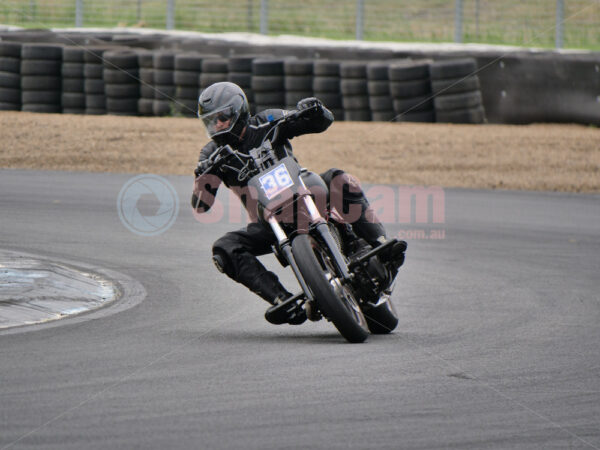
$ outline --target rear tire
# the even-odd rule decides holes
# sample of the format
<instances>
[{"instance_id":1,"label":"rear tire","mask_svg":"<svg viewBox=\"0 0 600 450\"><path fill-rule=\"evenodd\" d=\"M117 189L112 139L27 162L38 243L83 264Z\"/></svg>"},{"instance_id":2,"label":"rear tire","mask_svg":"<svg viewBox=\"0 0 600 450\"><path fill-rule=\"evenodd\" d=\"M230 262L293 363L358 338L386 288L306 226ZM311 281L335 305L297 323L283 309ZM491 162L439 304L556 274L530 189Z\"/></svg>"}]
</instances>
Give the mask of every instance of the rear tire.
<instances>
[{"instance_id":1,"label":"rear tire","mask_svg":"<svg viewBox=\"0 0 600 450\"><path fill-rule=\"evenodd\" d=\"M344 288L338 285L338 289L342 291L347 295L339 296L334 287L338 276L326 250L312 236L304 234L296 237L292 242L292 251L301 273L312 292L319 307L322 311L333 323L343 337L350 342L357 343L364 342L369 334L368 324L353 295Z\"/></svg>"}]
</instances>

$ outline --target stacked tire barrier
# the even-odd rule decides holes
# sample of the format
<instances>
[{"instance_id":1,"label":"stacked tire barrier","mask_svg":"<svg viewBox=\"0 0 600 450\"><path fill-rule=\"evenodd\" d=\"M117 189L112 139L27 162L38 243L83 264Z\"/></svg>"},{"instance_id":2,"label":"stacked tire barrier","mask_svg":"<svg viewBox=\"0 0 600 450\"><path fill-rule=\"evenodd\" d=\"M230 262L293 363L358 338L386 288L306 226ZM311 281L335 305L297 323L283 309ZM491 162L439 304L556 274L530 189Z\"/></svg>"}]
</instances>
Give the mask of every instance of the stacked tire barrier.
<instances>
[{"instance_id":1,"label":"stacked tire barrier","mask_svg":"<svg viewBox=\"0 0 600 450\"><path fill-rule=\"evenodd\" d=\"M317 96L332 112L336 120L363 121L397 121L475 123L486 123L475 58L396 60L391 54L377 60L367 58L359 60L299 59L295 56L276 56L272 54L243 54L224 57L210 53L200 53L190 45L185 53L178 49L136 48L109 43L105 45L69 46L62 44L28 44L0 42L0 109L71 113L164 116L170 115L194 117L197 110L197 99L202 90L215 82L230 81L239 85L246 93L252 114L266 109L277 108L293 109L302 98ZM205 47L219 52L218 47Z\"/></svg>"},{"instance_id":2,"label":"stacked tire barrier","mask_svg":"<svg viewBox=\"0 0 600 450\"><path fill-rule=\"evenodd\" d=\"M228 67L229 63L227 58L207 58L202 61L201 73L199 79L200 89L204 89L214 83L226 81L228 80Z\"/></svg>"},{"instance_id":3,"label":"stacked tire barrier","mask_svg":"<svg viewBox=\"0 0 600 450\"><path fill-rule=\"evenodd\" d=\"M62 112L61 104L62 82L62 46L51 44L23 44L21 54L21 102L23 111L50 113Z\"/></svg>"},{"instance_id":4,"label":"stacked tire barrier","mask_svg":"<svg viewBox=\"0 0 600 450\"><path fill-rule=\"evenodd\" d=\"M22 45L20 43L6 42L0 42L0 110L21 110L21 78L20 74L21 54L21 49Z\"/></svg>"},{"instance_id":5,"label":"stacked tire barrier","mask_svg":"<svg viewBox=\"0 0 600 450\"><path fill-rule=\"evenodd\" d=\"M367 62L343 62L340 66L340 73L341 79L340 84L340 88L342 95L342 103L344 110L344 119L347 121L371 121L371 111L369 105L369 101L367 75Z\"/></svg>"},{"instance_id":6,"label":"stacked tire barrier","mask_svg":"<svg viewBox=\"0 0 600 450\"><path fill-rule=\"evenodd\" d=\"M103 53L104 61L103 78L105 83L106 103L107 114L116 115L138 115L138 101L140 97L139 69L138 56L136 52L131 50L116 50Z\"/></svg>"},{"instance_id":7,"label":"stacked tire barrier","mask_svg":"<svg viewBox=\"0 0 600 450\"><path fill-rule=\"evenodd\" d=\"M153 105L153 112L155 116L165 116L170 115L174 112L175 90L174 73L176 52L172 51L159 51L154 54L153 62L154 74L154 83L155 95Z\"/></svg>"},{"instance_id":8,"label":"stacked tire barrier","mask_svg":"<svg viewBox=\"0 0 600 450\"><path fill-rule=\"evenodd\" d=\"M197 53L182 53L175 56L175 70L174 74L175 92L175 111L177 115L188 117L193 117L197 114L198 96L200 90L199 79L201 71L202 62L206 57Z\"/></svg>"},{"instance_id":9,"label":"stacked tire barrier","mask_svg":"<svg viewBox=\"0 0 600 450\"><path fill-rule=\"evenodd\" d=\"M138 54L139 76L140 82L140 97L138 101L138 113L143 116L153 116L153 106L155 94L154 81L154 68L153 57L154 53L150 51L140 51Z\"/></svg>"},{"instance_id":10,"label":"stacked tire barrier","mask_svg":"<svg viewBox=\"0 0 600 450\"><path fill-rule=\"evenodd\" d=\"M389 62L374 62L367 65L367 88L369 96L369 104L373 121L393 121L395 116L392 98L390 95L390 90L388 72Z\"/></svg>"},{"instance_id":11,"label":"stacked tire barrier","mask_svg":"<svg viewBox=\"0 0 600 450\"><path fill-rule=\"evenodd\" d=\"M233 56L228 59L228 81L232 82L240 86L244 91L250 106L251 115L256 113L254 96L254 92L252 89L252 62L258 57L255 55L244 55L242 56Z\"/></svg>"},{"instance_id":12,"label":"stacked tire barrier","mask_svg":"<svg viewBox=\"0 0 600 450\"><path fill-rule=\"evenodd\" d=\"M84 58L85 48L74 46L66 46L63 48L62 63L62 90L61 101L63 113L74 114L85 114L86 105L85 100L84 83L85 79L84 72Z\"/></svg>"},{"instance_id":13,"label":"stacked tire barrier","mask_svg":"<svg viewBox=\"0 0 600 450\"><path fill-rule=\"evenodd\" d=\"M408 61L395 63L389 66L388 73L390 90L396 121L415 122L435 122L435 116L431 91L431 87L429 71L430 63L429 59L420 61Z\"/></svg>"},{"instance_id":14,"label":"stacked tire barrier","mask_svg":"<svg viewBox=\"0 0 600 450\"><path fill-rule=\"evenodd\" d=\"M284 63L284 59L255 59L253 63L252 89L254 94L256 112L267 109L278 108L285 108L285 86Z\"/></svg>"},{"instance_id":15,"label":"stacked tire barrier","mask_svg":"<svg viewBox=\"0 0 600 450\"><path fill-rule=\"evenodd\" d=\"M284 82L285 94L285 104L287 109L295 109L299 100L313 96L313 80L314 60L290 59L284 62L284 70L285 78Z\"/></svg>"},{"instance_id":16,"label":"stacked tire barrier","mask_svg":"<svg viewBox=\"0 0 600 450\"><path fill-rule=\"evenodd\" d=\"M344 120L344 111L342 103L342 95L340 89L340 62L327 60L315 60L313 67L314 76L313 79L313 95L321 100L333 114L336 120Z\"/></svg>"},{"instance_id":17,"label":"stacked tire barrier","mask_svg":"<svg viewBox=\"0 0 600 450\"><path fill-rule=\"evenodd\" d=\"M485 122L485 116L477 71L477 65L475 60L471 58L434 62L430 66L432 90L435 96L434 101L437 121L451 123L468 123L479 124Z\"/></svg>"},{"instance_id":18,"label":"stacked tire barrier","mask_svg":"<svg viewBox=\"0 0 600 450\"><path fill-rule=\"evenodd\" d=\"M444 50L422 47L382 50L360 48L353 45L317 45L309 47L293 44L271 47L242 40L223 40L213 37L181 37L168 33L136 35L132 30L125 33L108 31L68 33L67 38L61 33L36 30L0 31L0 40L3 46L10 42L23 43L39 42L86 46L86 53L95 46L138 47L157 52L167 49L229 55L230 60L259 52L262 58L315 58L315 67L313 89L315 95L322 98L338 121L344 117L344 110L331 98L335 92L329 92L318 79L339 76L339 73L327 74L318 72L317 66L325 67L337 61L385 61L395 66L395 58L430 59L439 62L468 58L475 59L478 67L485 68L478 74L482 102L476 92L476 82L469 76L456 77L447 73L439 77L434 75L430 84L436 96L458 96L439 100L429 110L419 111L415 108L402 108L400 120L435 120L435 108L439 113L439 121L508 123L513 124L546 123L576 123L600 126L600 113L598 95L600 84L600 52L556 52L551 50L533 51L524 48L507 53L504 49L490 47L486 52L473 51L467 47ZM0 54L0 106L5 109L16 109L21 100L15 101L15 75L20 71L20 55ZM104 92L86 91L86 112L92 114L102 113L105 106L100 101ZM392 92L394 83L417 81L418 80L390 80L390 94L397 103L419 96L414 92L401 94ZM6 69L17 60L19 69ZM461 91L450 92L448 83ZM374 118L378 119L379 113L374 109ZM376 91L369 96L384 95ZM86 75L86 81L97 78ZM285 107L285 100L277 107ZM338 93L337 97L341 103L342 96Z\"/></svg>"},{"instance_id":19,"label":"stacked tire barrier","mask_svg":"<svg viewBox=\"0 0 600 450\"><path fill-rule=\"evenodd\" d=\"M105 85L103 77L103 53L110 49L106 47L88 47L84 55L84 74L85 78L84 83L86 114L95 115L99 115L106 114L106 102Z\"/></svg>"}]
</instances>

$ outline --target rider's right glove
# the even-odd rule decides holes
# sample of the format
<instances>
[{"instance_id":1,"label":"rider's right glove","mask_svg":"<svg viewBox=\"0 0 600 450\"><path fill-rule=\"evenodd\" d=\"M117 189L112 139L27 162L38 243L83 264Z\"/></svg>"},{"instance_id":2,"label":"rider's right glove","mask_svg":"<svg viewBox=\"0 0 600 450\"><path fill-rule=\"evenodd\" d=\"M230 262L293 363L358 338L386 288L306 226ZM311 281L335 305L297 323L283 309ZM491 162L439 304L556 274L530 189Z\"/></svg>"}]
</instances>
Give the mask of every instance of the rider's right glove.
<instances>
[{"instance_id":1,"label":"rider's right glove","mask_svg":"<svg viewBox=\"0 0 600 450\"><path fill-rule=\"evenodd\" d=\"M207 171L211 166L211 162L207 159L201 161L199 161L197 166L195 170L194 171L194 175L195 173L196 177Z\"/></svg>"}]
</instances>

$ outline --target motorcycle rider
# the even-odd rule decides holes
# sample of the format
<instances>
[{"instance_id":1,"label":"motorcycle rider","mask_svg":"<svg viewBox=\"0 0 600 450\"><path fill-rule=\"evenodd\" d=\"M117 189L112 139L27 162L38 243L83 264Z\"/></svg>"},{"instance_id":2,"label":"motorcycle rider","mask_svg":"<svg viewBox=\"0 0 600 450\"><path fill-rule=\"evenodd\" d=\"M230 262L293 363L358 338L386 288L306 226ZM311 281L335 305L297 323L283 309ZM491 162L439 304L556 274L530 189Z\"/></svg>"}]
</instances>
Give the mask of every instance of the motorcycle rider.
<instances>
[{"instance_id":1,"label":"motorcycle rider","mask_svg":"<svg viewBox=\"0 0 600 450\"><path fill-rule=\"evenodd\" d=\"M247 180L239 181L238 172L230 168L236 163L243 167L240 162L233 161L228 168L212 169L211 155L221 146L228 145L234 149L244 153L259 146L267 134L272 133L275 123L288 112L280 109L268 109L250 117L248 101L242 89L232 82L219 82L208 87L200 94L198 102L198 116L203 122L211 140L200 152L192 198L192 206L197 213L206 212L212 205L221 182L236 192L245 205L246 197L238 194L247 184ZM271 304L276 305L292 295L284 288L275 274L264 267L257 257L271 252L276 239L271 229L253 221L245 228L227 233L215 242L212 249L214 263L218 270L245 286ZM343 188L338 190L342 196L345 209L355 204L360 207L360 215L352 224L353 231L374 247L386 242L385 230L373 213L365 196L355 179L340 169L333 168L320 175L331 192L334 178L338 187L340 182ZM279 127L277 135L270 137L274 150L293 156L289 140L302 134L324 132L334 120L332 113L316 98L310 97L298 102L297 109L304 112L299 118L285 122ZM296 304L287 310L274 313L274 307L268 309L264 317L273 324L301 324L307 319L306 312ZM401 241L384 255L396 270L403 264L406 243Z\"/></svg>"}]
</instances>

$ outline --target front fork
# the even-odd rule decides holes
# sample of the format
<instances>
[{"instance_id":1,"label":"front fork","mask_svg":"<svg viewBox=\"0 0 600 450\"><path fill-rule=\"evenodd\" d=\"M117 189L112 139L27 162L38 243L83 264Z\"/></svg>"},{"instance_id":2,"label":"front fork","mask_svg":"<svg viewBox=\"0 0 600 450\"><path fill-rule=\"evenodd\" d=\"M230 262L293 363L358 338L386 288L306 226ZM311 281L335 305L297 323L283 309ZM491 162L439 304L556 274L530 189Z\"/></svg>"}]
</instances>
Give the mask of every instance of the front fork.
<instances>
[{"instance_id":1,"label":"front fork","mask_svg":"<svg viewBox=\"0 0 600 450\"><path fill-rule=\"evenodd\" d=\"M350 282L352 278L345 259L333 237L327 223L318 210L312 197L306 194L303 198L305 206L310 218L311 222L322 240L329 249L335 265L344 282Z\"/></svg>"},{"instance_id":2,"label":"front fork","mask_svg":"<svg viewBox=\"0 0 600 450\"><path fill-rule=\"evenodd\" d=\"M301 287L305 295L308 300L314 300L312 293L308 287L298 267L292 252L291 244L285 232L277 220L272 216L267 220L272 229L277 239L279 248L285 258L289 264ZM286 305L293 301L295 301L300 297L296 295L284 303Z\"/></svg>"},{"instance_id":3,"label":"front fork","mask_svg":"<svg viewBox=\"0 0 600 450\"><path fill-rule=\"evenodd\" d=\"M314 201L310 195L303 195L302 199L310 218L310 222L322 240L329 249L335 265L344 283L351 281L352 277L345 260L333 237L325 220L319 212ZM315 300L297 265L291 249L291 244L287 235L275 217L272 216L268 218L268 222L278 242L279 249L285 258L289 263L308 301L309 300ZM285 302L286 306L289 302L298 300L301 297L297 295Z\"/></svg>"}]
</instances>

